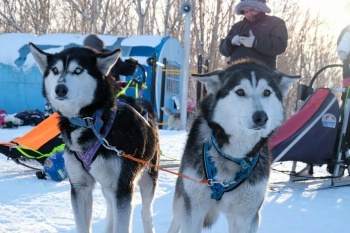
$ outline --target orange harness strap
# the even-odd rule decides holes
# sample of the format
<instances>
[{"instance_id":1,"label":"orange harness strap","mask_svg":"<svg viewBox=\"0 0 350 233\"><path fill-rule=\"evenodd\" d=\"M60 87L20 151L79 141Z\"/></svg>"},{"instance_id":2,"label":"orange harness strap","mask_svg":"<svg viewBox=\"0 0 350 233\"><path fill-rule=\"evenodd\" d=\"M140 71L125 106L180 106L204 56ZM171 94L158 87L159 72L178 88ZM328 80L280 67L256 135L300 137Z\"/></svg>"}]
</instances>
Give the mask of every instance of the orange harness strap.
<instances>
[{"instance_id":1,"label":"orange harness strap","mask_svg":"<svg viewBox=\"0 0 350 233\"><path fill-rule=\"evenodd\" d=\"M122 156L131 160L147 165L163 171L176 175L180 177L188 179L202 184L208 184L208 180L202 179L204 180L197 180L180 173L175 172L162 168L158 165L155 165L149 162L136 158L129 154L127 154L124 152L122 152L121 155Z\"/></svg>"}]
</instances>

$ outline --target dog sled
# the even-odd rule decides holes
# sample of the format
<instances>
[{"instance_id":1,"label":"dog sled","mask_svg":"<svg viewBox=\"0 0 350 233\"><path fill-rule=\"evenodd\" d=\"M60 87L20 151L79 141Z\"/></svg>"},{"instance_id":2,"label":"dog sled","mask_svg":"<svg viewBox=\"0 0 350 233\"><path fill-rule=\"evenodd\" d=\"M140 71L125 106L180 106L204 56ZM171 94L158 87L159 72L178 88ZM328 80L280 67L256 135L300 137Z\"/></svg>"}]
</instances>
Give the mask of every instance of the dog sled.
<instances>
[{"instance_id":1,"label":"dog sled","mask_svg":"<svg viewBox=\"0 0 350 233\"><path fill-rule=\"evenodd\" d=\"M58 115L59 114L55 113L50 116L21 137L15 138L9 142L0 142L0 152L17 163L35 170L41 170L44 163L47 158L55 153L64 149L64 145L62 140L60 136L60 132L58 128ZM36 163L28 162L35 159Z\"/></svg>"},{"instance_id":2,"label":"dog sled","mask_svg":"<svg viewBox=\"0 0 350 233\"><path fill-rule=\"evenodd\" d=\"M143 65L141 65L138 61L133 58L129 58L131 59L137 63L137 67L141 69L141 74L136 77L129 78L131 79L127 81L117 81L117 87L119 91L118 92L117 97L121 95L130 95L134 94L135 98L142 98L143 91L147 89L147 73ZM131 92L129 90L133 89Z\"/></svg>"},{"instance_id":3,"label":"dog sled","mask_svg":"<svg viewBox=\"0 0 350 233\"><path fill-rule=\"evenodd\" d=\"M1 153L18 164L37 171L36 174L39 179L45 179L48 175L52 180L59 181L64 180L67 176L64 165L63 152L65 146L60 135L60 131L58 128L58 113L53 113L53 114L22 136L14 139L9 142L0 142L0 153Z\"/></svg>"},{"instance_id":4,"label":"dog sled","mask_svg":"<svg viewBox=\"0 0 350 233\"><path fill-rule=\"evenodd\" d=\"M348 132L350 109L350 83L348 79L343 79L343 88L313 88L313 84L320 73L328 68L339 67L343 65L329 65L319 70L311 80L308 86L299 84L297 99L304 101L298 112L285 122L272 137L269 143L269 147L271 151L273 163L288 161L293 161L291 171L289 172L290 180L297 181L326 178L331 180L331 186L350 185L350 175L349 132ZM315 177L313 170L314 166L325 166L329 176ZM305 163L307 167L297 171L297 162ZM340 102L334 93L343 93ZM346 170L349 175L346 176Z\"/></svg>"}]
</instances>

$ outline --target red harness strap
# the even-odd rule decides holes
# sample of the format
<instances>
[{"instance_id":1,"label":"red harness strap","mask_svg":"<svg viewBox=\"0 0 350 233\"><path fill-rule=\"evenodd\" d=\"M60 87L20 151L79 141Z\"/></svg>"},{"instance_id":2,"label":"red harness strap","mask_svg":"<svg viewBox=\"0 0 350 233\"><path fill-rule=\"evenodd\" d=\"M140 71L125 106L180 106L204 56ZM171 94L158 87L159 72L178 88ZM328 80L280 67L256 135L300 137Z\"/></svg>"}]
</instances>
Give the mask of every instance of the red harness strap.
<instances>
[{"instance_id":1,"label":"red harness strap","mask_svg":"<svg viewBox=\"0 0 350 233\"><path fill-rule=\"evenodd\" d=\"M343 87L347 87L350 86L350 77L343 79L342 83Z\"/></svg>"},{"instance_id":2,"label":"red harness strap","mask_svg":"<svg viewBox=\"0 0 350 233\"><path fill-rule=\"evenodd\" d=\"M208 184L208 180L205 179L201 180L197 180L180 173L175 172L162 168L158 165L155 165L147 161L142 160L134 157L133 155L127 154L124 152L120 155L131 160L147 165L163 171L176 175L180 177L188 179L202 184Z\"/></svg>"}]
</instances>

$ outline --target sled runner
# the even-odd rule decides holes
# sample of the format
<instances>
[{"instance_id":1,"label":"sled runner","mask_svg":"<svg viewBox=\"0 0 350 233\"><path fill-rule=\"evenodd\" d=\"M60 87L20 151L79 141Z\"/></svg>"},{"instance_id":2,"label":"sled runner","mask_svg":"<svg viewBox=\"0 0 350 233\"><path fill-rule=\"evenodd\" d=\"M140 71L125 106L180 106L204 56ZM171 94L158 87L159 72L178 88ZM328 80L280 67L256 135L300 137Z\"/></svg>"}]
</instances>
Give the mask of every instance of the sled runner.
<instances>
[{"instance_id":1,"label":"sled runner","mask_svg":"<svg viewBox=\"0 0 350 233\"><path fill-rule=\"evenodd\" d=\"M298 96L298 100L305 100L299 111L282 125L270 140L269 145L271 152L273 162L293 161L292 171L290 172L291 180L296 181L318 178L313 176L313 165L327 165L327 171L332 175L326 178L332 178L332 185L339 185L350 184L350 180L349 176L345 177L344 173L350 163L349 144L349 136L347 130L350 111L350 104L349 97L350 86L345 79L343 83L343 88L319 88L314 91L312 86L319 73L327 68L334 67L342 67L342 65L330 65L317 72L310 82L309 86L299 85ZM297 172L296 167L297 162L302 162L308 164L305 168ZM340 105L336 97L332 92L342 92L342 104Z\"/></svg>"}]
</instances>

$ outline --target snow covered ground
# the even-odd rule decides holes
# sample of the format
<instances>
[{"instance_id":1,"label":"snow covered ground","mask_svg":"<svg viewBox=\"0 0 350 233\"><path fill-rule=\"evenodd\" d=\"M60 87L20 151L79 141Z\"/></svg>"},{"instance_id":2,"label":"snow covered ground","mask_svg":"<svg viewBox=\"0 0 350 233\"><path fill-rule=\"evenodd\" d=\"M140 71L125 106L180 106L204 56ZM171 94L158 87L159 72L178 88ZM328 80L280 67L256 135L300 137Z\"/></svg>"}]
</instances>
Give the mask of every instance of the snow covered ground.
<instances>
[{"instance_id":1,"label":"snow covered ground","mask_svg":"<svg viewBox=\"0 0 350 233\"><path fill-rule=\"evenodd\" d=\"M272 171L271 185L262 210L262 218L259 233L316 233L349 232L347 223L350 211L350 187L314 190L321 187L326 187L330 184L329 180L298 183L288 181L289 177L281 172ZM68 181L59 182L37 179L34 171L17 164L0 154L0 232L40 233L49 232L70 233L75 231L72 209L70 205L70 187ZM172 201L176 176L161 170L159 184L154 203L154 222L157 233L166 233L172 217ZM181 156L187 135L185 131L173 131L161 130L161 150L167 156L178 160ZM94 192L93 221L92 228L94 233L104 232L106 206L99 186L97 185ZM9 141L16 137L22 136L33 127L24 126L17 129L0 129L0 142ZM141 203L139 191L134 201L135 205L133 220L133 233L143 233L140 213L141 209ZM221 233L228 232L225 218L221 216L219 220L210 231L203 232ZM275 165L274 168L281 170L291 170L291 162ZM316 175L327 175L324 167L315 168ZM174 167L173 172L178 170Z\"/></svg>"}]
</instances>

